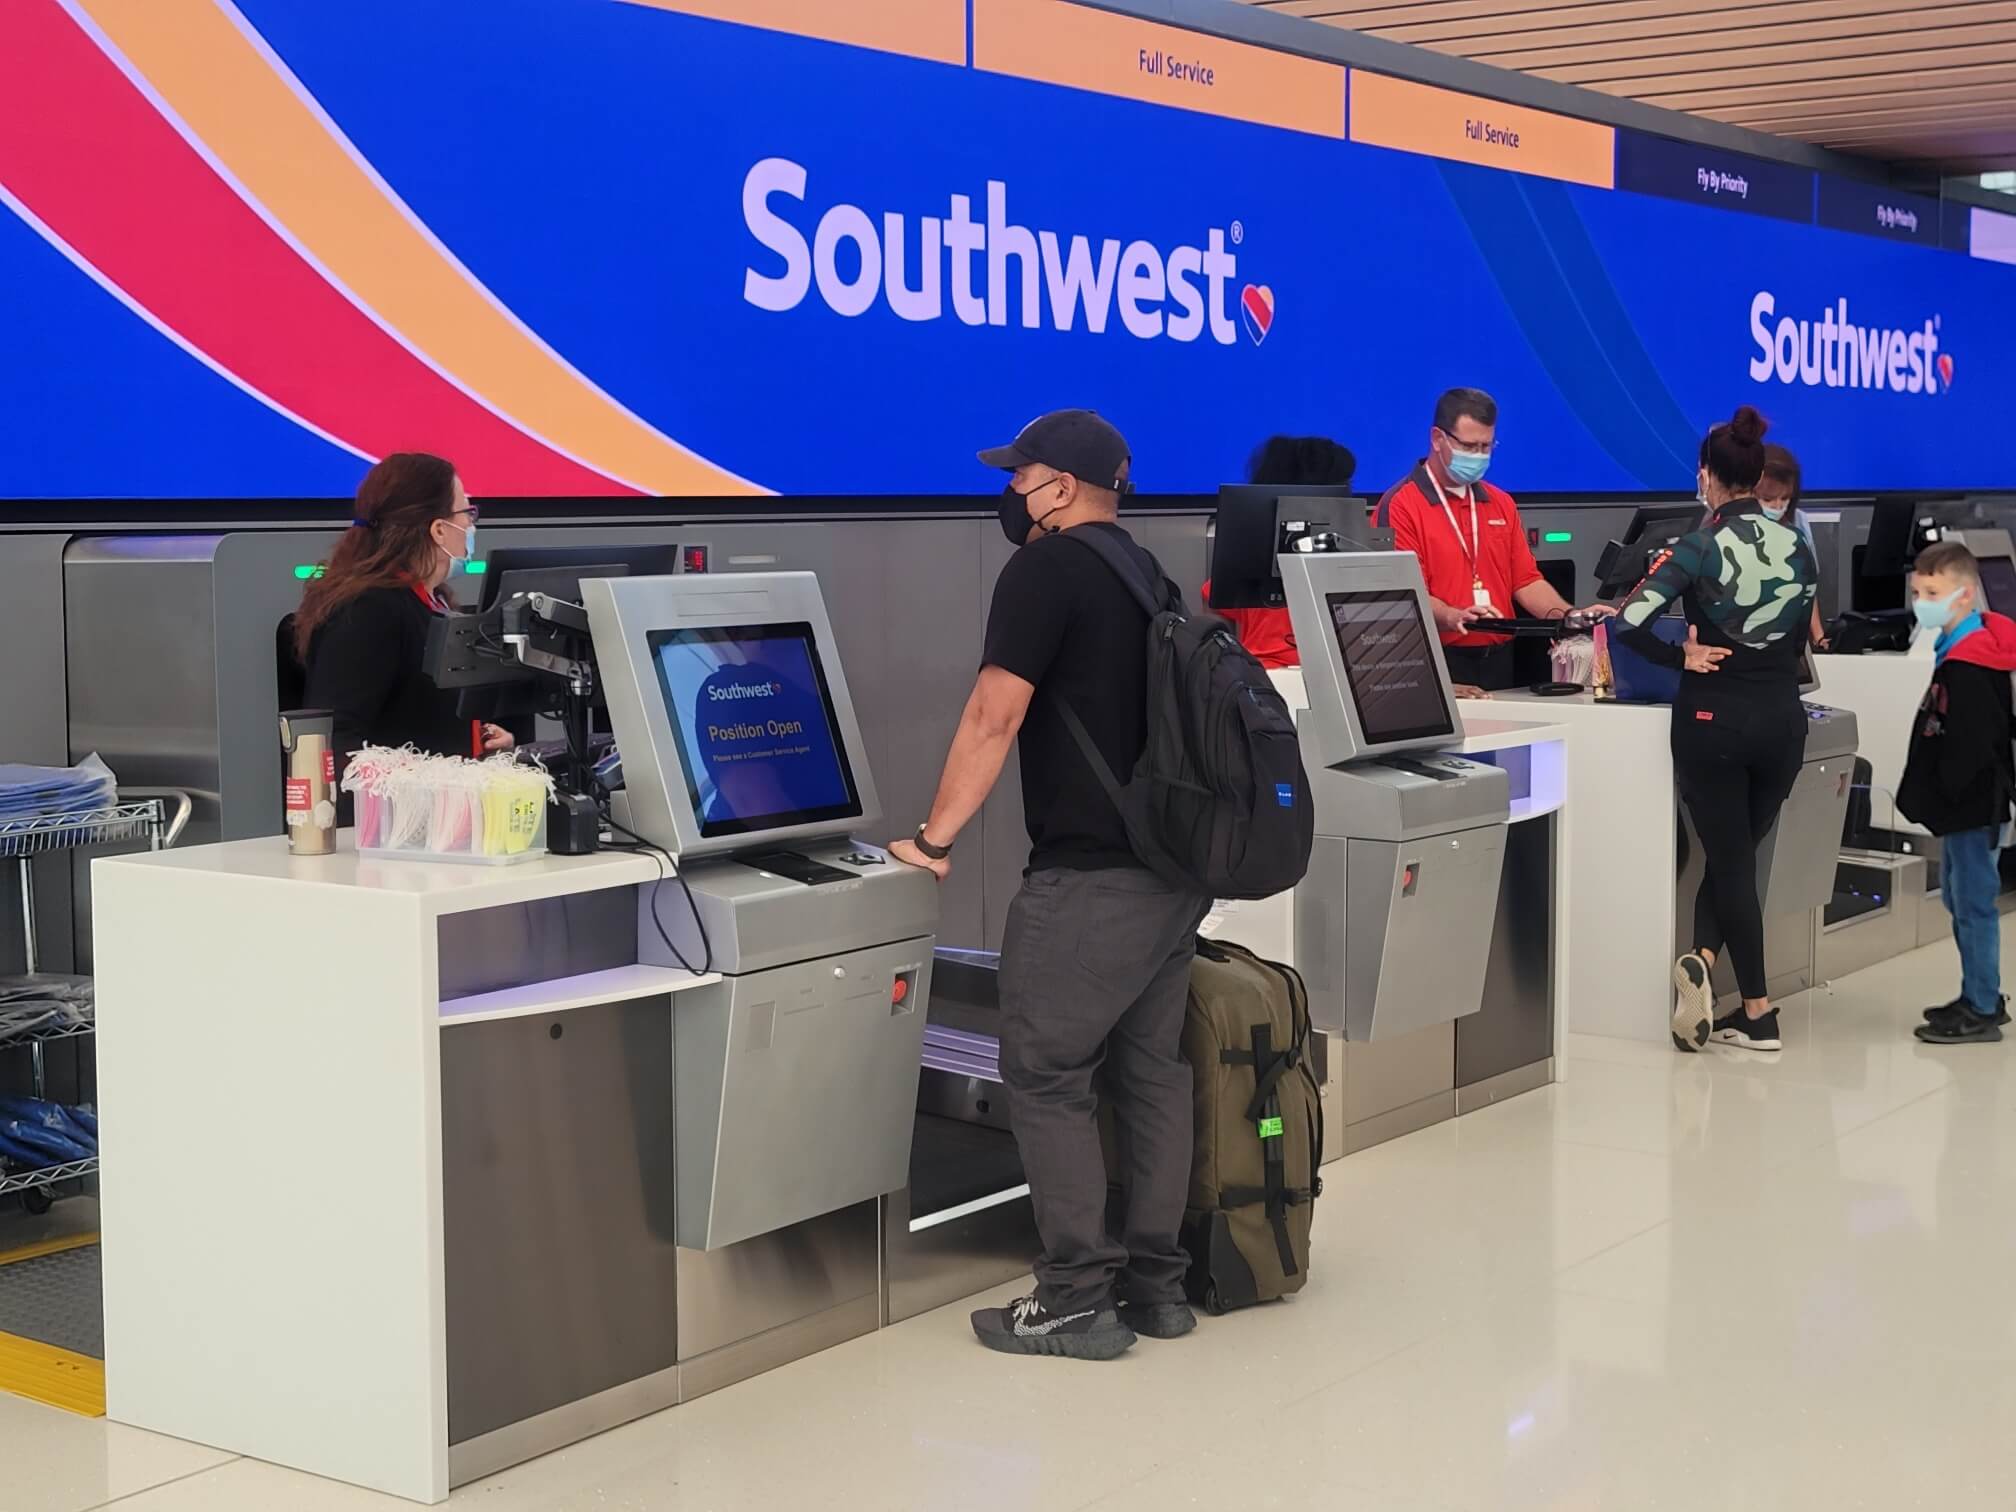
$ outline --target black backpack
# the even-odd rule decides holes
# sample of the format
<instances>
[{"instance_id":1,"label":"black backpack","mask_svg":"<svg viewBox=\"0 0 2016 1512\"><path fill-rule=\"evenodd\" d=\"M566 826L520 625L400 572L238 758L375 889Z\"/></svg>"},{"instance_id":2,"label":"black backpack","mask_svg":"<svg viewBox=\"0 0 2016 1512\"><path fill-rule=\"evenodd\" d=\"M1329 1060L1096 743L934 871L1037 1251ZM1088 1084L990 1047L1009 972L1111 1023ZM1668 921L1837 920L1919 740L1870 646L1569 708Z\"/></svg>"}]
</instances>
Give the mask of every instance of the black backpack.
<instances>
[{"instance_id":1,"label":"black backpack","mask_svg":"<svg viewBox=\"0 0 2016 1512\"><path fill-rule=\"evenodd\" d=\"M1148 613L1146 739L1141 757L1124 786L1117 780L1075 711L1060 701L1059 711L1096 776L1120 811L1135 857L1171 885L1222 899L1259 899L1291 888L1305 876L1313 845L1313 805L1292 715L1260 664L1238 641L1228 622L1213 614L1186 615L1182 594L1156 564L1154 585L1118 540L1099 530L1076 530L1064 539L1082 542L1105 562Z\"/></svg>"}]
</instances>

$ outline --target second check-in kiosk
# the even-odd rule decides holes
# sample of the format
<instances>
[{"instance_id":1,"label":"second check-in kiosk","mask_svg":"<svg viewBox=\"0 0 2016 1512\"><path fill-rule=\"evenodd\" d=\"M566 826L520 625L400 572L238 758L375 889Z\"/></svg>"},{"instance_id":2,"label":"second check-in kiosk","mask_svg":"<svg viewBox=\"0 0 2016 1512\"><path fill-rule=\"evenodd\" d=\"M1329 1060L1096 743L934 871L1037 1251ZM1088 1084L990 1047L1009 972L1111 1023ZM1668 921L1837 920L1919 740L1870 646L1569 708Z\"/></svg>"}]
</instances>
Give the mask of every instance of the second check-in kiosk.
<instances>
[{"instance_id":1,"label":"second check-in kiosk","mask_svg":"<svg viewBox=\"0 0 2016 1512\"><path fill-rule=\"evenodd\" d=\"M1317 833L1309 873L1295 891L1296 961L1309 986L1313 1021L1354 1041L1393 1037L1477 1012L1481 1003L1510 810L1507 771L1439 750L1460 738L1454 701L1417 562L1411 556L1384 553L1283 556L1283 583L1301 654L1308 707L1299 722L1304 760L1314 791Z\"/></svg>"}]
</instances>

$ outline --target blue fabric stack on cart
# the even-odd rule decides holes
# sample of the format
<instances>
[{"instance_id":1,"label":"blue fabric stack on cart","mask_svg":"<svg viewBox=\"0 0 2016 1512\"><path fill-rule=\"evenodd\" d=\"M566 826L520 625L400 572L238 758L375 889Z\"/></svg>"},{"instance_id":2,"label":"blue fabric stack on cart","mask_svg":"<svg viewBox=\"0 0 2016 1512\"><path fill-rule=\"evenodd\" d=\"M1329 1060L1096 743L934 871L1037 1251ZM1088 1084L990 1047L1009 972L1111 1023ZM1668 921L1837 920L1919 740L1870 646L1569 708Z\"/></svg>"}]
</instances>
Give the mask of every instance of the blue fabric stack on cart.
<instances>
[{"instance_id":1,"label":"blue fabric stack on cart","mask_svg":"<svg viewBox=\"0 0 2016 1512\"><path fill-rule=\"evenodd\" d=\"M35 1170L94 1158L98 1153L97 1118L89 1106L69 1107L28 1097L0 1097L0 1161L20 1169Z\"/></svg>"},{"instance_id":2,"label":"blue fabric stack on cart","mask_svg":"<svg viewBox=\"0 0 2016 1512\"><path fill-rule=\"evenodd\" d=\"M0 764L0 823L33 818L88 813L110 807L117 801L116 781L110 769L94 754L74 767L60 768L19 764Z\"/></svg>"}]
</instances>

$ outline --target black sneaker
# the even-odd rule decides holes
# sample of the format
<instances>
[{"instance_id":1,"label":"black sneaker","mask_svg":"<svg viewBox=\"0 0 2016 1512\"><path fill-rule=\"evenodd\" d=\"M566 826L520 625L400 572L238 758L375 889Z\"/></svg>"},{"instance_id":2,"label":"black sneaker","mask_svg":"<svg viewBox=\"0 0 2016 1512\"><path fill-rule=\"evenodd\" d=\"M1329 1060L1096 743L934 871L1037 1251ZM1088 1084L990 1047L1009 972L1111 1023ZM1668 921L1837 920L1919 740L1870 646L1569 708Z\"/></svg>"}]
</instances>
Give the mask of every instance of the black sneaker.
<instances>
[{"instance_id":1,"label":"black sneaker","mask_svg":"<svg viewBox=\"0 0 2016 1512\"><path fill-rule=\"evenodd\" d=\"M1122 1299L1119 1304L1119 1315L1122 1322L1140 1336L1158 1340L1173 1340L1192 1332L1197 1326L1196 1314L1186 1302L1134 1303Z\"/></svg>"},{"instance_id":2,"label":"black sneaker","mask_svg":"<svg viewBox=\"0 0 2016 1512\"><path fill-rule=\"evenodd\" d=\"M1691 952L1680 957L1675 963L1671 975L1676 994L1671 1026L1675 1048L1687 1053L1695 1053L1708 1042L1713 1022L1713 992L1710 969L1705 959L1697 953Z\"/></svg>"},{"instance_id":3,"label":"black sneaker","mask_svg":"<svg viewBox=\"0 0 2016 1512\"><path fill-rule=\"evenodd\" d=\"M971 1324L979 1340L990 1349L1005 1353L1056 1356L1093 1360L1111 1360L1125 1352L1136 1341L1136 1333L1121 1321L1111 1301L1065 1314L1052 1314L1032 1295L1016 1299L1005 1307L981 1309L971 1314Z\"/></svg>"},{"instance_id":4,"label":"black sneaker","mask_svg":"<svg viewBox=\"0 0 2016 1512\"><path fill-rule=\"evenodd\" d=\"M1778 1012L1775 1007L1760 1018L1753 1019L1740 1007L1734 1012L1715 1022L1709 1039L1713 1043L1752 1051L1775 1052L1782 1049Z\"/></svg>"},{"instance_id":5,"label":"black sneaker","mask_svg":"<svg viewBox=\"0 0 2016 1512\"><path fill-rule=\"evenodd\" d=\"M1960 1014L1975 1016L1972 1006L1962 996L1949 1003L1925 1010L1923 1017L1927 1024L1936 1024L1941 1020ZM2000 995L1997 1010L1993 1016L1994 1022L1998 1027L2008 1025L2011 1021L2008 1011L2008 996Z\"/></svg>"},{"instance_id":6,"label":"black sneaker","mask_svg":"<svg viewBox=\"0 0 2016 1512\"><path fill-rule=\"evenodd\" d=\"M1920 1041L1930 1044L1966 1044L1999 1043L2004 1038L1997 1016L1975 1013L1970 1006L1930 1020L1913 1031Z\"/></svg>"}]
</instances>

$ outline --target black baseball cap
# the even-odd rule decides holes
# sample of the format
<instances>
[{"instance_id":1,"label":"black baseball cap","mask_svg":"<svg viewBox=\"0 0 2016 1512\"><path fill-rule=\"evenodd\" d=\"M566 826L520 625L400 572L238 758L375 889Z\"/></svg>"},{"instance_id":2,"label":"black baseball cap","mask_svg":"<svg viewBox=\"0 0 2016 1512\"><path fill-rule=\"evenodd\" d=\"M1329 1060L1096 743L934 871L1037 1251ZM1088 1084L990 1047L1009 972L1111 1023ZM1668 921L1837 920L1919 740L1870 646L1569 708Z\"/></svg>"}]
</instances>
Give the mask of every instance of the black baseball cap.
<instances>
[{"instance_id":1,"label":"black baseball cap","mask_svg":"<svg viewBox=\"0 0 2016 1512\"><path fill-rule=\"evenodd\" d=\"M1009 471L1036 462L1072 475L1086 484L1125 494L1133 489L1125 474L1132 456L1127 443L1119 431L1091 409L1068 409L1051 412L1031 421L1010 444L980 451L977 455L981 464Z\"/></svg>"}]
</instances>

